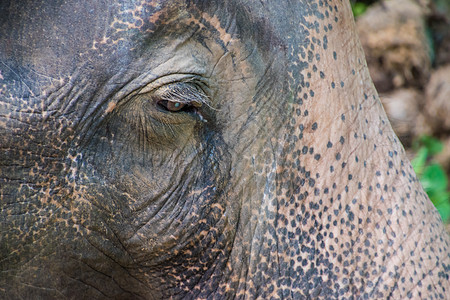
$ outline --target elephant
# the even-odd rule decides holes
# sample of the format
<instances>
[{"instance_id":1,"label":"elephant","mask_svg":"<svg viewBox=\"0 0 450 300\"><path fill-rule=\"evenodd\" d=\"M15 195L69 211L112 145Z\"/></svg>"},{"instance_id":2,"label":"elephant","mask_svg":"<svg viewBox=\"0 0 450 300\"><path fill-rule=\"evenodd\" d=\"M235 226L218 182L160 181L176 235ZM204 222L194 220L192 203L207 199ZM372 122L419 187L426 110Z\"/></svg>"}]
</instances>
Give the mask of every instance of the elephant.
<instances>
[{"instance_id":1,"label":"elephant","mask_svg":"<svg viewBox=\"0 0 450 300\"><path fill-rule=\"evenodd\" d=\"M5 0L0 3L0 148L1 257L0 299L398 299L405 298L450 299L450 240L441 219L420 184L402 146L391 127L369 75L348 0L251 1L245 0L92 0L39 0L29 1Z\"/></svg>"}]
</instances>

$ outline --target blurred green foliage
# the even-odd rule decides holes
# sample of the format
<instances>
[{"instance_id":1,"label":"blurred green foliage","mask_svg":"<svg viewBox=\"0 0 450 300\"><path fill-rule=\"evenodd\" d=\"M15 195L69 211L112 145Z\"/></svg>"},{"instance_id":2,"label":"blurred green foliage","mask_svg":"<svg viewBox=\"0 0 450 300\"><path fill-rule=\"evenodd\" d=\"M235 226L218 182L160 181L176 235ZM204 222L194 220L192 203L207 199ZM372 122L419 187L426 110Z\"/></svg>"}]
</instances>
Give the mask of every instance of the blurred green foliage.
<instances>
[{"instance_id":1,"label":"blurred green foliage","mask_svg":"<svg viewBox=\"0 0 450 300\"><path fill-rule=\"evenodd\" d=\"M424 135L417 139L413 144L413 148L417 153L412 162L413 167L421 182L424 189L440 214L444 222L448 222L450 215L450 198L448 178L442 166L436 162L432 160L433 156L439 153L443 150L443 146L440 141L432 137Z\"/></svg>"},{"instance_id":2,"label":"blurred green foliage","mask_svg":"<svg viewBox=\"0 0 450 300\"><path fill-rule=\"evenodd\" d=\"M356 18L361 15L365 12L368 6L367 4L363 2L351 1L351 6L354 17Z\"/></svg>"},{"instance_id":3,"label":"blurred green foliage","mask_svg":"<svg viewBox=\"0 0 450 300\"><path fill-rule=\"evenodd\" d=\"M354 17L356 18L365 13L366 9L372 4L379 1L380 0L350 0L350 2Z\"/></svg>"}]
</instances>

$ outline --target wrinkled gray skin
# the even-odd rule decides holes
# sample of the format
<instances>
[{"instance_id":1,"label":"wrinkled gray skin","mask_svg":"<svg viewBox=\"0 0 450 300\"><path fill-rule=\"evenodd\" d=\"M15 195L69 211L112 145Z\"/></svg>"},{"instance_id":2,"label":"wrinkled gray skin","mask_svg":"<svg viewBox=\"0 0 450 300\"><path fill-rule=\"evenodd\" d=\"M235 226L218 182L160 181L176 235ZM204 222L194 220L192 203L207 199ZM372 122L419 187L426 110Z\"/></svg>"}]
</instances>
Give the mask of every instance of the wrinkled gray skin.
<instances>
[{"instance_id":1,"label":"wrinkled gray skin","mask_svg":"<svg viewBox=\"0 0 450 300\"><path fill-rule=\"evenodd\" d=\"M319 0L279 1L98 1L13 1L0 2L0 267L0 299L285 299L450 298L449 238L438 215L422 189L384 113L370 79L347 2Z\"/></svg>"}]
</instances>

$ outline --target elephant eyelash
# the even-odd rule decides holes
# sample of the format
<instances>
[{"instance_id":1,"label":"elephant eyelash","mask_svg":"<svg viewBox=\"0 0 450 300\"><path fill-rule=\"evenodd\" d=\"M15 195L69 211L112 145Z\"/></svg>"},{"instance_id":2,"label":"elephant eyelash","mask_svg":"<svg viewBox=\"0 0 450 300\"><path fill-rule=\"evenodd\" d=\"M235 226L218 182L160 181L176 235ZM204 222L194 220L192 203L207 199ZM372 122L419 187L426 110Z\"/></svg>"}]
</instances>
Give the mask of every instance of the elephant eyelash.
<instances>
[{"instance_id":1,"label":"elephant eyelash","mask_svg":"<svg viewBox=\"0 0 450 300\"><path fill-rule=\"evenodd\" d=\"M202 89L191 83L182 82L180 83L175 83L164 86L155 91L153 97L158 107L172 113L181 112L186 112L195 114L203 122L207 122L200 111L203 105L213 109L209 98Z\"/></svg>"},{"instance_id":2,"label":"elephant eyelash","mask_svg":"<svg viewBox=\"0 0 450 300\"><path fill-rule=\"evenodd\" d=\"M170 84L162 87L158 89L155 93L155 95L164 100L182 103L192 103L194 102L199 104L200 106L204 104L208 104L209 100L202 90L201 90L192 84L182 83L173 83L175 84Z\"/></svg>"}]
</instances>

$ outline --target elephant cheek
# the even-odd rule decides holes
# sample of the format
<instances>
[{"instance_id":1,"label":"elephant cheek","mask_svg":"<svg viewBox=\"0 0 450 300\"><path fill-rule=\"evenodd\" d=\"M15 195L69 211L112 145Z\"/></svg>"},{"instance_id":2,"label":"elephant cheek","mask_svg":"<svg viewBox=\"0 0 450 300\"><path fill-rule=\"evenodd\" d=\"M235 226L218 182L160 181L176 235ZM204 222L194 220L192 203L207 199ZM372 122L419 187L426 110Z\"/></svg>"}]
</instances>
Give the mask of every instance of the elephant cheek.
<instances>
[{"instance_id":1,"label":"elephant cheek","mask_svg":"<svg viewBox=\"0 0 450 300\"><path fill-rule=\"evenodd\" d=\"M189 153L183 152L168 154L152 152L155 158L148 160L143 164L124 164L112 159L112 155L106 160L101 160L92 153L85 153L86 157L80 160L75 172L76 197L72 201L77 222L85 230L83 234L90 244L94 245L116 260L119 265L146 269L142 274L152 274L151 268L157 265L169 265L178 264L181 259L187 269L203 256L205 261L216 261L205 259L206 255L215 256L220 254L212 254L209 249L226 249L232 239L237 209L230 209L235 204L229 204L224 192L229 186L230 180L231 157L225 146L216 135L215 143L207 141ZM193 150L191 146L183 150Z\"/></svg>"}]
</instances>

